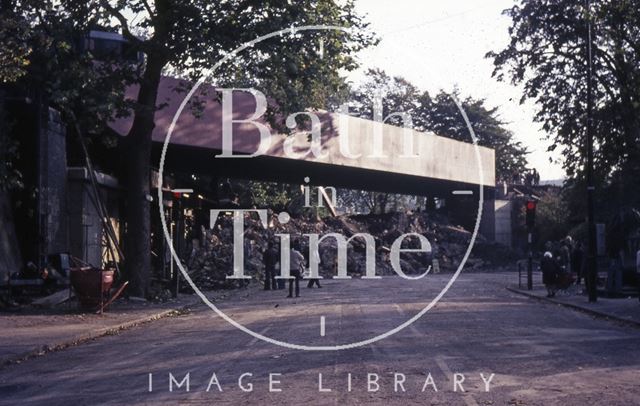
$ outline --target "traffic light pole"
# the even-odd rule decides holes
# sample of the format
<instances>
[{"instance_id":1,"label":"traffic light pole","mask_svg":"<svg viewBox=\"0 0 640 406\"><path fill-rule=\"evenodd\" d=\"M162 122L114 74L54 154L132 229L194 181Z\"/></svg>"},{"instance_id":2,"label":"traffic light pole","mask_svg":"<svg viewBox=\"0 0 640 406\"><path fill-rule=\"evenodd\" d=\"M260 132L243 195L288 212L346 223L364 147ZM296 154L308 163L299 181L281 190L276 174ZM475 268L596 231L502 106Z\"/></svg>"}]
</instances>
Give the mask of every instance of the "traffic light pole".
<instances>
[{"instance_id":1,"label":"traffic light pole","mask_svg":"<svg viewBox=\"0 0 640 406\"><path fill-rule=\"evenodd\" d=\"M533 275L532 277L533 269L533 263L532 259L533 255L532 244L533 239L532 238L532 230L533 229L529 228L528 237L528 258L527 281L527 290L532 290L533 288Z\"/></svg>"}]
</instances>

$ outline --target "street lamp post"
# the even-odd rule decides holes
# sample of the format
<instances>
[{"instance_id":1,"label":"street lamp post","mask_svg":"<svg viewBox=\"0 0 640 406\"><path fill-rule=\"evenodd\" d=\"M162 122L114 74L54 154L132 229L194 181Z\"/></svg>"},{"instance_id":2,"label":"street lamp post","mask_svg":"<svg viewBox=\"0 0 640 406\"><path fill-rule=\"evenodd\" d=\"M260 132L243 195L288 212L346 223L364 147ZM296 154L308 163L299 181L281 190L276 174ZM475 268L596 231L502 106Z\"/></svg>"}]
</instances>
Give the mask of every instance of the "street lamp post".
<instances>
[{"instance_id":1,"label":"street lamp post","mask_svg":"<svg viewBox=\"0 0 640 406\"><path fill-rule=\"evenodd\" d=\"M597 281L596 242L596 230L594 218L594 198L593 159L593 90L592 86L593 68L593 44L592 27L591 0L585 0L586 6L587 28L587 111L586 142L587 157L586 168L587 200L588 247L587 258L587 280L588 298L589 302L597 302L597 292L596 285Z\"/></svg>"}]
</instances>

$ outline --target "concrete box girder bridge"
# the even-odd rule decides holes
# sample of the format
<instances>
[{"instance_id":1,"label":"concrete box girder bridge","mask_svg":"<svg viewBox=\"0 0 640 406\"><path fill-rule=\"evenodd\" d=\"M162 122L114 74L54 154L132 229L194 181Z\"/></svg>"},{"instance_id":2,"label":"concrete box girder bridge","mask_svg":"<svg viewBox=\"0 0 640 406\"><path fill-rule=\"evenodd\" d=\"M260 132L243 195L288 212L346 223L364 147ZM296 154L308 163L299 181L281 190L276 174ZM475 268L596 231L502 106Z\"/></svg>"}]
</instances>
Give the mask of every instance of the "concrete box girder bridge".
<instances>
[{"instance_id":1,"label":"concrete box girder bridge","mask_svg":"<svg viewBox=\"0 0 640 406\"><path fill-rule=\"evenodd\" d=\"M165 172L174 171L209 174L258 180L302 184L305 177L310 177L310 184L392 193L445 198L449 201L466 201L465 207L476 207L481 186L484 191L483 219L480 233L493 240L494 234L495 155L493 150L429 133L424 133L335 113L317 112L320 122L321 158L310 153L306 156L293 158L285 152L284 143L288 137L272 129L263 117L254 120L268 127L272 136L265 153L255 157L222 158L217 156L222 152L222 106L220 101L212 100L212 88L207 88L205 94L198 90L201 112L197 118L187 106L179 117L171 137L165 160ZM236 91L233 95L233 154L246 155L255 153L259 148L261 140L259 131L255 123L241 121L251 118L256 110L256 99L251 93ZM154 162L159 162L160 153L170 125L185 95L174 90L181 82L177 79L167 77L162 80L157 103L165 103L165 107L156 113L156 126L153 133L154 149ZM296 136L290 151L302 155L311 147L307 134ZM131 118L116 120L111 128L121 135L126 135L131 125ZM380 147L375 148L376 136ZM408 143L412 152L408 154ZM464 195L453 194L462 191Z\"/></svg>"}]
</instances>

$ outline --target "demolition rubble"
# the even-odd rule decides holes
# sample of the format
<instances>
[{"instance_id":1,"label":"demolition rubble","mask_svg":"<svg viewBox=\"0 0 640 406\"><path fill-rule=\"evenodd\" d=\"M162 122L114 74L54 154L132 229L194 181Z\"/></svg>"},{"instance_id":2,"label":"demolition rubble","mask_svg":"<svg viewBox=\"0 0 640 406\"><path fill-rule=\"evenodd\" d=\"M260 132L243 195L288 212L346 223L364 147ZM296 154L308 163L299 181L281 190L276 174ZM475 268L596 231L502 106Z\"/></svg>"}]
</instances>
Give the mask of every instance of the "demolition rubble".
<instances>
[{"instance_id":1,"label":"demolition rubble","mask_svg":"<svg viewBox=\"0 0 640 406\"><path fill-rule=\"evenodd\" d=\"M290 234L292 239L299 241L302 253L309 253L309 241L303 234L317 234L321 236L332 233L338 233L348 238L358 233L368 233L374 237L376 244L376 275L389 275L394 274L389 258L390 247L397 238L406 233L417 233L425 236L432 245L432 254L406 252L401 255L400 262L403 271L408 275L421 275L430 265L433 272L455 272L472 239L472 233L460 227L449 224L443 215L424 212L409 212L378 215L359 215L318 218L304 216L292 219L286 224L280 224L271 212L267 229L256 216L246 216L244 222L244 273L256 280L264 280L264 275L262 254L267 247L269 239L278 234ZM213 229L202 228L193 234L191 253L185 263L188 274L199 289L205 290L240 287L248 282L226 278L233 271L233 219L231 215L219 217ZM478 234L471 254L464 269L478 269L488 266L494 267L504 265L513 259L513 254L505 247L488 241ZM319 272L323 278L335 277L338 251L336 238L325 238L319 246L320 265ZM347 260L347 273L354 278L365 275L365 241L361 238L354 238L349 242ZM189 291L190 287L183 283L183 291Z\"/></svg>"}]
</instances>

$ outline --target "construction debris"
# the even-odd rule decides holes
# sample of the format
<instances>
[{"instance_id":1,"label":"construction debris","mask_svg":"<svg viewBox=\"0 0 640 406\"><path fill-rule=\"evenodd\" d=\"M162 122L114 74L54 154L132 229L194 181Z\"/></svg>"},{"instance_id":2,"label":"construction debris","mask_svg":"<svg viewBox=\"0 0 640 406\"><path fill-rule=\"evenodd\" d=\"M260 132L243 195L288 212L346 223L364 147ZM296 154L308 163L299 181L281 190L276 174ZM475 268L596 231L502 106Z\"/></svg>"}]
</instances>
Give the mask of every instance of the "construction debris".
<instances>
[{"instance_id":1,"label":"construction debris","mask_svg":"<svg viewBox=\"0 0 640 406\"><path fill-rule=\"evenodd\" d=\"M61 304L76 296L72 294L71 289L67 289L61 290L50 295L36 300L31 303L33 306L40 307L52 307Z\"/></svg>"},{"instance_id":2,"label":"construction debris","mask_svg":"<svg viewBox=\"0 0 640 406\"><path fill-rule=\"evenodd\" d=\"M389 247L401 234L416 233L424 235L432 245L432 256L421 253L403 253L400 260L403 271L408 275L421 274L436 261L439 272L452 272L457 269L471 242L472 233L460 227L449 224L444 216L423 212L411 213L395 213L380 215L361 215L324 218L318 221L304 217L293 218L286 224L279 224L274 213L269 215L269 226L266 230L256 215L245 218L244 274L260 280L264 275L262 255L270 237L278 241L274 234L290 234L292 241L300 241L303 254L308 252L308 239L302 234L317 234L321 237L329 233L338 233L348 238L357 233L368 233L374 237L376 245L376 275L390 275L394 273L389 260ZM213 230L200 230L201 242L197 244L186 264L191 278L199 288L204 290L243 287L247 282L225 279L233 271L233 231L232 216L221 216ZM472 252L465 265L465 269L477 269L487 266L499 266L515 258L508 248L489 242L478 235ZM357 277L365 274L365 241L361 238L355 238L350 242L347 257L347 270L349 275ZM337 244L335 238L326 238L319 246L320 274L324 277L330 277L336 274ZM190 290L187 284L183 284L183 290Z\"/></svg>"}]
</instances>

